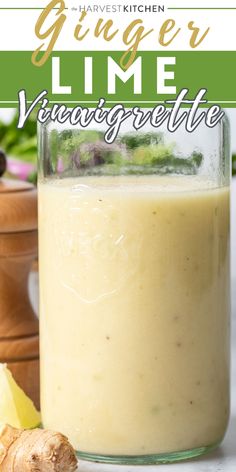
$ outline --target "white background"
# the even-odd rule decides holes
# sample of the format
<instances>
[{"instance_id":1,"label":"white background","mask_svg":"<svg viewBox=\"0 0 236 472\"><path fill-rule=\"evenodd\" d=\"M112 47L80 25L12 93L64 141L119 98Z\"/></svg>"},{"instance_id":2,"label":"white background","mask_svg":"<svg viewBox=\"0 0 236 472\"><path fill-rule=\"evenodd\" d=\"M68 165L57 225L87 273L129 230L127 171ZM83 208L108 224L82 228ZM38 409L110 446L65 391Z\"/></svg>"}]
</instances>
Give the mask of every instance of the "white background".
<instances>
[{"instance_id":1,"label":"white background","mask_svg":"<svg viewBox=\"0 0 236 472\"><path fill-rule=\"evenodd\" d=\"M194 21L196 25L200 27L203 33L210 26L210 32L197 50L235 50L235 23L236 11L224 10L168 10L168 7L205 7L214 7L235 8L236 4L234 0L190 0L165 0L134 0L64 0L68 10L65 11L67 18L59 38L55 46L55 50L93 50L97 49L114 50L124 49L120 32L112 42L104 42L101 38L95 39L93 35L93 29L99 17L109 18L113 15L109 13L93 14L89 13L86 19L86 25L90 27L91 31L84 41L79 42L74 39L73 32L80 15L79 11L72 10L80 5L93 4L101 5L108 4L152 4L165 5L166 9L165 13L147 14L131 14L117 13L112 17L116 25L121 31L135 18L141 18L147 28L154 28L155 32L142 41L141 49L146 50L189 50L189 37L190 33L187 27L189 21ZM41 10L0 10L0 50L34 50L42 43L35 35L34 28ZM168 48L164 48L158 44L158 36L160 27L167 18L173 18L181 31L172 44ZM0 8L25 7L45 7L50 0L0 0ZM45 26L49 27L55 20L56 11L54 11Z\"/></svg>"}]
</instances>

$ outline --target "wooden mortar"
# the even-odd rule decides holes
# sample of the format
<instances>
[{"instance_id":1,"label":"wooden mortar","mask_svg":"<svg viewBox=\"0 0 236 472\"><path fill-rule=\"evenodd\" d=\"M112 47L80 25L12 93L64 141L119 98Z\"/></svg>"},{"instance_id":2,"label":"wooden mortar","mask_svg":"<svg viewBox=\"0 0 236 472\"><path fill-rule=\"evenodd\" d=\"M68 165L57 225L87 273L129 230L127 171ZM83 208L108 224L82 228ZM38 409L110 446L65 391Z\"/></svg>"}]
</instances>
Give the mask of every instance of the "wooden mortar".
<instances>
[{"instance_id":1,"label":"wooden mortar","mask_svg":"<svg viewBox=\"0 0 236 472\"><path fill-rule=\"evenodd\" d=\"M28 183L12 180L0 179L0 362L7 363L16 381L32 399L37 407L39 407L39 337L38 320L31 306L28 290L28 280L31 267L37 253L37 192L34 186Z\"/></svg>"}]
</instances>

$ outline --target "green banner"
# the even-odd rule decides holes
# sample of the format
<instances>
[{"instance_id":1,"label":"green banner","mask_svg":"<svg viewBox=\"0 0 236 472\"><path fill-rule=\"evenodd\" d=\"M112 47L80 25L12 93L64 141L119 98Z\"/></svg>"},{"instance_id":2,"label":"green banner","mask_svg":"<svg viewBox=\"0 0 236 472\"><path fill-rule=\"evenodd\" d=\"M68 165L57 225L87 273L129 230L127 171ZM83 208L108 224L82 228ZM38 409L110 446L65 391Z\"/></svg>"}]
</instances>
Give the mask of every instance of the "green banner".
<instances>
[{"instance_id":1,"label":"green banner","mask_svg":"<svg viewBox=\"0 0 236 472\"><path fill-rule=\"evenodd\" d=\"M215 52L203 51L139 52L136 58L141 57L141 93L134 93L134 76L122 81L120 77L116 75L115 84L115 93L109 93L108 84L109 56L119 65L123 52L88 52L74 51L55 52L42 67L37 67L32 64L30 51L6 52L0 51L1 70L0 107L18 107L18 92L24 88L29 104L43 90L47 90L50 103L63 103L72 107L80 104L91 107L95 106L101 97L106 99L107 106L111 106L116 103L123 103L127 107L138 105L142 107L154 107L156 103L160 103L166 100L172 100L184 87L189 89L188 99L194 99L198 91L203 88L207 89L206 98L210 107L214 102L224 107L236 107L236 84L235 80L236 60L236 51ZM175 86L176 90L175 94L158 93L158 70L157 57L175 58L175 64L165 65L165 71L174 72L174 78L164 80L167 87ZM57 70L60 76L58 80L61 86L66 86L70 93L52 94L52 57L60 57L60 63ZM87 74L85 78L85 57L91 57L87 70ZM91 87L90 93L86 93L86 88Z\"/></svg>"}]
</instances>

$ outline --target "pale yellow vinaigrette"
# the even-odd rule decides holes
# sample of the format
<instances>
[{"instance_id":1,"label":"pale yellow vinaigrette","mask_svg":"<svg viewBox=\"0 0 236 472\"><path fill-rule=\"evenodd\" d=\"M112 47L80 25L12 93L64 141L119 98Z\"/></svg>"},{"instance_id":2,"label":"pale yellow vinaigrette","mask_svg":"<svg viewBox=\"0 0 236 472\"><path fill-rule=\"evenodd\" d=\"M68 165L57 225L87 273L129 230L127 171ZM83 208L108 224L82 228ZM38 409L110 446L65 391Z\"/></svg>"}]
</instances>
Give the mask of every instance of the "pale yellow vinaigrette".
<instances>
[{"instance_id":1,"label":"pale yellow vinaigrette","mask_svg":"<svg viewBox=\"0 0 236 472\"><path fill-rule=\"evenodd\" d=\"M209 182L200 182L196 177L108 177L63 179L39 184L40 310L41 336L41 400L43 423L45 427L61 431L67 435L76 449L92 453L119 455L136 455L180 451L217 443L223 436L227 425L229 408L229 322L229 192L227 188L213 189Z\"/></svg>"}]
</instances>

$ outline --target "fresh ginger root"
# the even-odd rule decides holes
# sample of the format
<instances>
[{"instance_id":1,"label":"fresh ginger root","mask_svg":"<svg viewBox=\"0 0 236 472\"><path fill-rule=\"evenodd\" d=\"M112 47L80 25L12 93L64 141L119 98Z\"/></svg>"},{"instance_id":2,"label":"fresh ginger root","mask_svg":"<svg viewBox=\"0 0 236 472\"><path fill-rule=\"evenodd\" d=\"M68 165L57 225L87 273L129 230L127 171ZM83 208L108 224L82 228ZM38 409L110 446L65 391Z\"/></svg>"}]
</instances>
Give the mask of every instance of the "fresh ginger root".
<instances>
[{"instance_id":1,"label":"fresh ginger root","mask_svg":"<svg viewBox=\"0 0 236 472\"><path fill-rule=\"evenodd\" d=\"M0 472L75 472L77 468L77 460L74 451L67 438L60 433L42 429L24 430L16 429L5 424L0 431Z\"/></svg>"}]
</instances>

